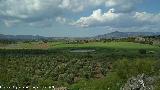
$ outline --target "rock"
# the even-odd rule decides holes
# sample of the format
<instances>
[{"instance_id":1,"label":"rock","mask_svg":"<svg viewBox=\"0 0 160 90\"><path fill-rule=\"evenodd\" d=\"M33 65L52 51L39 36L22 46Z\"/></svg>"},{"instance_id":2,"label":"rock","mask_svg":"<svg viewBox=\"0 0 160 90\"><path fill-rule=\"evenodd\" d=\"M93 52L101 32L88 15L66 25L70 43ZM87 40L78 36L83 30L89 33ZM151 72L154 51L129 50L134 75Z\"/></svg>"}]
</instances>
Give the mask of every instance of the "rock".
<instances>
[{"instance_id":1,"label":"rock","mask_svg":"<svg viewBox=\"0 0 160 90\"><path fill-rule=\"evenodd\" d=\"M157 80L153 77L149 77L143 74L141 75L136 76L138 77L134 77L130 78L124 86L124 87L121 88L121 90L154 90L154 86L153 88L154 82Z\"/></svg>"}]
</instances>

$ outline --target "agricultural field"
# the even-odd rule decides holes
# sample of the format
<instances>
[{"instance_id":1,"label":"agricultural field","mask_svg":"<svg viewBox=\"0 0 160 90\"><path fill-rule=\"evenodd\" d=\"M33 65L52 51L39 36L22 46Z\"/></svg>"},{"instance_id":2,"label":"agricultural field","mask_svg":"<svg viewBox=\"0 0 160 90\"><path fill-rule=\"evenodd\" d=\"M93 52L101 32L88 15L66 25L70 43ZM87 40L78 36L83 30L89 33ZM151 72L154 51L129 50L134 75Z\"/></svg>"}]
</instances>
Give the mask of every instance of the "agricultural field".
<instances>
[{"instance_id":1,"label":"agricultural field","mask_svg":"<svg viewBox=\"0 0 160 90\"><path fill-rule=\"evenodd\" d=\"M118 90L123 87L124 87L127 82L129 78L139 75L144 74L151 77L156 77L156 83L152 84L155 90L159 90L160 86L160 81L158 77L160 74L160 47L152 45L146 44L142 44L130 42L117 42L113 41L109 42L91 42L80 44L70 44L63 42L42 42L19 42L11 44L8 44L0 46L0 85L7 86L16 86L21 87L26 86L30 87L37 86L42 88L43 87L55 86L56 87L66 87L70 90Z\"/></svg>"}]
</instances>

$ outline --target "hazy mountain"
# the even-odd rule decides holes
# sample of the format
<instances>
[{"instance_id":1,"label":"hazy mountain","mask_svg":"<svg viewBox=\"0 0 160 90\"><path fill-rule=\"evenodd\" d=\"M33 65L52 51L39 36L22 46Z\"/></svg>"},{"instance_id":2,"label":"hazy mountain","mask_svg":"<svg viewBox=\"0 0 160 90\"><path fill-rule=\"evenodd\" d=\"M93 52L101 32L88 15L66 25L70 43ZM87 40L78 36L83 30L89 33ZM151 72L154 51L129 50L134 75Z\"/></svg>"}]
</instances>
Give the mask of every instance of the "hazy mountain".
<instances>
[{"instance_id":1,"label":"hazy mountain","mask_svg":"<svg viewBox=\"0 0 160 90\"><path fill-rule=\"evenodd\" d=\"M44 39L48 39L50 37L45 37L37 35L36 36L32 35L6 35L0 34L0 39L4 39L15 40L35 40Z\"/></svg>"},{"instance_id":2,"label":"hazy mountain","mask_svg":"<svg viewBox=\"0 0 160 90\"><path fill-rule=\"evenodd\" d=\"M160 35L160 32L124 32L114 31L116 32L107 33L109 34L100 35L93 37L84 37L82 38L78 37L80 38L72 37L47 37L36 35L37 36L31 35L6 35L0 34L0 39L4 39L15 40L42 40L46 39L61 40L59 39L68 40L74 40L89 39L100 39L104 38L102 39L117 38L125 38L129 37L144 36L155 36Z\"/></svg>"},{"instance_id":3,"label":"hazy mountain","mask_svg":"<svg viewBox=\"0 0 160 90\"><path fill-rule=\"evenodd\" d=\"M151 36L160 35L160 32L124 32L114 31L116 32L107 33L109 34L99 35L94 38L100 39L101 38L105 39L114 38L125 38L130 37L143 36Z\"/></svg>"},{"instance_id":4,"label":"hazy mountain","mask_svg":"<svg viewBox=\"0 0 160 90\"><path fill-rule=\"evenodd\" d=\"M5 39L10 40L77 40L86 39L86 37L80 38L82 37L47 37L36 35L37 36L31 35L8 35L0 34L0 40L7 40ZM88 38L87 37L87 39L88 39Z\"/></svg>"}]
</instances>

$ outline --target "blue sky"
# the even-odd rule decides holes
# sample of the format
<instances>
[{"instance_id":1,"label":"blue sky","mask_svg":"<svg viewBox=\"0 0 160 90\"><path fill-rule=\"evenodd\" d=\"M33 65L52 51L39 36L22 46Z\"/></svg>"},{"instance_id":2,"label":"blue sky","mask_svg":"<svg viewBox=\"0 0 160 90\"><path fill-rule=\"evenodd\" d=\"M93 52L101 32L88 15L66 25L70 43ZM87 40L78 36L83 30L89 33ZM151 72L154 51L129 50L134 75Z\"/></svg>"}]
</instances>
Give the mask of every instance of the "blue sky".
<instances>
[{"instance_id":1,"label":"blue sky","mask_svg":"<svg viewBox=\"0 0 160 90\"><path fill-rule=\"evenodd\" d=\"M45 36L64 37L78 37L93 36L101 34L107 34L105 33L116 31L133 32L137 31L142 32L146 31L151 32L160 32L160 1L158 0L20 0L22 1L16 0L0 0L0 33L2 34L19 35L40 35Z\"/></svg>"}]
</instances>

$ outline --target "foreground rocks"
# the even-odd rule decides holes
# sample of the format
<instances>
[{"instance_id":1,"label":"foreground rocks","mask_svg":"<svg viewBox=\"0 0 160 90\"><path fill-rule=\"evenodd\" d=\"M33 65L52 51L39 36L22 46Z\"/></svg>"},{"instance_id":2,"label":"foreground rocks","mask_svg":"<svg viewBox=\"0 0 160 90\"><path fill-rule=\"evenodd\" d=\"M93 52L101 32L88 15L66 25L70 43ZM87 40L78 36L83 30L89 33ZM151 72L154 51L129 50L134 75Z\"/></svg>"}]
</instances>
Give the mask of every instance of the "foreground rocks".
<instances>
[{"instance_id":1,"label":"foreground rocks","mask_svg":"<svg viewBox=\"0 0 160 90\"><path fill-rule=\"evenodd\" d=\"M122 90L154 90L154 83L156 82L157 78L158 77L150 77L146 75L142 74L143 75L138 75L137 77L133 77L129 79L125 85L120 89Z\"/></svg>"}]
</instances>

